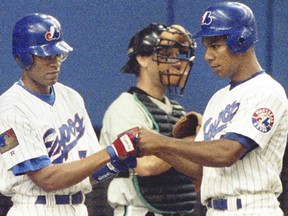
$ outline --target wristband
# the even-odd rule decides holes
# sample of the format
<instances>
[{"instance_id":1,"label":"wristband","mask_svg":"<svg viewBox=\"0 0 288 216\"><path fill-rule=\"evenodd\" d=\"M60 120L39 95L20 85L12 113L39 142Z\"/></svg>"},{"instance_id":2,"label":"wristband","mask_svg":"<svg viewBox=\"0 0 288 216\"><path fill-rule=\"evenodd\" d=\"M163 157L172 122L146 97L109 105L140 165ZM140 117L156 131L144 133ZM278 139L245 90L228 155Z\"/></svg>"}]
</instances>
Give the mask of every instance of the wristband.
<instances>
[{"instance_id":1,"label":"wristband","mask_svg":"<svg viewBox=\"0 0 288 216\"><path fill-rule=\"evenodd\" d=\"M92 174L92 179L98 182L103 182L107 180L112 178L114 176L120 171L118 170L109 162L110 163L108 163L103 167L98 170Z\"/></svg>"},{"instance_id":2,"label":"wristband","mask_svg":"<svg viewBox=\"0 0 288 216\"><path fill-rule=\"evenodd\" d=\"M118 156L113 146L111 145L110 145L106 147L106 149L112 161L113 160L117 160L118 158Z\"/></svg>"}]
</instances>

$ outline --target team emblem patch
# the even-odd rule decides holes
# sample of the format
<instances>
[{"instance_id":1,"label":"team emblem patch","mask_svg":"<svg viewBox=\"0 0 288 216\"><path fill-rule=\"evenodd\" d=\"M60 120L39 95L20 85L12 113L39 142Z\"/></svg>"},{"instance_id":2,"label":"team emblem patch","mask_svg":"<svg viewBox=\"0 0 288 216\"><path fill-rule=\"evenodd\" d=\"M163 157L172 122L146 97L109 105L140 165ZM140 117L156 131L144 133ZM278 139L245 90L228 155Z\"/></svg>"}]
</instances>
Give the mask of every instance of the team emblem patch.
<instances>
[{"instance_id":1,"label":"team emblem patch","mask_svg":"<svg viewBox=\"0 0 288 216\"><path fill-rule=\"evenodd\" d=\"M266 133L270 131L274 123L274 115L272 111L270 109L266 108L260 108L254 112L252 119L253 126L258 130L264 133Z\"/></svg>"},{"instance_id":2,"label":"team emblem patch","mask_svg":"<svg viewBox=\"0 0 288 216\"><path fill-rule=\"evenodd\" d=\"M0 150L1 154L2 154L10 150L19 145L17 138L12 128L8 130L0 135Z\"/></svg>"}]
</instances>

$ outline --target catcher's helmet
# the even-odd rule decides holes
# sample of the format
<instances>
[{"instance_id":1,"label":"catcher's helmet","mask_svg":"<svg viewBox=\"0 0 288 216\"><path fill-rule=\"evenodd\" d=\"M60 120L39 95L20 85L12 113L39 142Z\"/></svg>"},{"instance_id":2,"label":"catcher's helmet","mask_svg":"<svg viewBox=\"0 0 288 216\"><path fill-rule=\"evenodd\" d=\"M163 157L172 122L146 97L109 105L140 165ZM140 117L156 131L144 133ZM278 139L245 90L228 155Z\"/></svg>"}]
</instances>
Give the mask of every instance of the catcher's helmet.
<instances>
[{"instance_id":1,"label":"catcher's helmet","mask_svg":"<svg viewBox=\"0 0 288 216\"><path fill-rule=\"evenodd\" d=\"M63 39L63 34L61 26L58 20L51 16L46 14L34 13L35 14L30 14L19 19L16 23L13 30L13 40L12 44L13 50L13 55L19 65L24 69L29 70L33 63L33 59L32 55L43 56L51 56L59 54L63 54L63 61L67 57L68 53L73 50Z\"/></svg>"},{"instance_id":2,"label":"catcher's helmet","mask_svg":"<svg viewBox=\"0 0 288 216\"><path fill-rule=\"evenodd\" d=\"M130 40L128 47L128 54L129 60L121 70L123 72L128 73L132 73L138 75L139 71L139 66L136 61L136 55L150 56L151 55L155 52L160 42L160 35L163 31L167 29L167 27L163 25L155 23L151 23L150 25L135 34Z\"/></svg>"},{"instance_id":3,"label":"catcher's helmet","mask_svg":"<svg viewBox=\"0 0 288 216\"><path fill-rule=\"evenodd\" d=\"M177 88L181 89L180 95L182 95L194 61L196 44L188 31L179 25L166 26L154 23L151 24L135 34L131 39L128 48L128 55L129 59L125 66L120 71L127 73L139 74L140 66L136 59L136 55L152 56L152 60L160 64L179 64L178 72L173 72L168 69L164 71L159 70L160 81L169 88L171 94L171 86L175 87L175 92L177 95ZM169 50L175 48L179 51L172 56Z\"/></svg>"},{"instance_id":4,"label":"catcher's helmet","mask_svg":"<svg viewBox=\"0 0 288 216\"><path fill-rule=\"evenodd\" d=\"M239 54L244 52L252 45L257 41L257 29L256 20L252 11L249 7L241 3L237 2L221 2L207 8L205 12L203 13L201 23L201 30L193 36L194 38L201 37L218 36L227 35L227 39L226 43L228 48L234 53Z\"/></svg>"}]
</instances>

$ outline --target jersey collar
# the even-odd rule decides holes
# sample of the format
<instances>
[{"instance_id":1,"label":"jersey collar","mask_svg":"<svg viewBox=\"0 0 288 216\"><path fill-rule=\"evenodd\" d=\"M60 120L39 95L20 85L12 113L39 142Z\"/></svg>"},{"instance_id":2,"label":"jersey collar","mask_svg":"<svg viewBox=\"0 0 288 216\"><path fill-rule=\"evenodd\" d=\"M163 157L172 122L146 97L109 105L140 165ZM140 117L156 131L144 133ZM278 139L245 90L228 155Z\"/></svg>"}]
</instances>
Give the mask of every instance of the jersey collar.
<instances>
[{"instance_id":1,"label":"jersey collar","mask_svg":"<svg viewBox=\"0 0 288 216\"><path fill-rule=\"evenodd\" d=\"M167 102L165 95L162 100L160 100L148 94L148 93L141 89L135 86L134 86L130 88L128 92L131 94L135 93L139 94L143 94L153 98L164 103L166 103L166 100Z\"/></svg>"},{"instance_id":2,"label":"jersey collar","mask_svg":"<svg viewBox=\"0 0 288 216\"><path fill-rule=\"evenodd\" d=\"M51 88L51 93L47 95L45 94L41 94L34 92L30 90L26 87L25 86L21 80L21 79L16 83L23 88L31 94L35 96L41 100L47 103L52 106L53 106L53 105L55 101L55 93L53 85Z\"/></svg>"},{"instance_id":3,"label":"jersey collar","mask_svg":"<svg viewBox=\"0 0 288 216\"><path fill-rule=\"evenodd\" d=\"M228 84L230 84L230 86L229 90L231 90L238 86L239 85L257 76L261 74L267 73L263 70L261 71L260 71L254 74L249 78L245 80L239 81L234 81L236 82L232 81Z\"/></svg>"}]
</instances>

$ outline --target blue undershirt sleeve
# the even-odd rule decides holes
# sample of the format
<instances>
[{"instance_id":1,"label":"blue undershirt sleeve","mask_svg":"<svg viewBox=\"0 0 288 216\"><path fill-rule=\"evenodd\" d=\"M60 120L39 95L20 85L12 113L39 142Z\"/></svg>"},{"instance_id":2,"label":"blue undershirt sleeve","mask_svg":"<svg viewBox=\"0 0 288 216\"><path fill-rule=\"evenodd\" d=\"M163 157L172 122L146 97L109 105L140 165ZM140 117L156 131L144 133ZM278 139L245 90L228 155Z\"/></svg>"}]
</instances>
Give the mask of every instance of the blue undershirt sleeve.
<instances>
[{"instance_id":1,"label":"blue undershirt sleeve","mask_svg":"<svg viewBox=\"0 0 288 216\"><path fill-rule=\"evenodd\" d=\"M28 160L14 166L12 169L13 174L17 176L22 175L29 171L33 171L38 170L42 168L51 164L50 158L47 156L41 156L41 157L30 159L32 160Z\"/></svg>"},{"instance_id":2,"label":"blue undershirt sleeve","mask_svg":"<svg viewBox=\"0 0 288 216\"><path fill-rule=\"evenodd\" d=\"M260 146L255 142L255 141L248 137L240 134L234 133L229 133L225 134L222 138L228 139L232 140L237 141L247 149L247 151L246 153L242 158L249 152L255 149Z\"/></svg>"}]
</instances>

